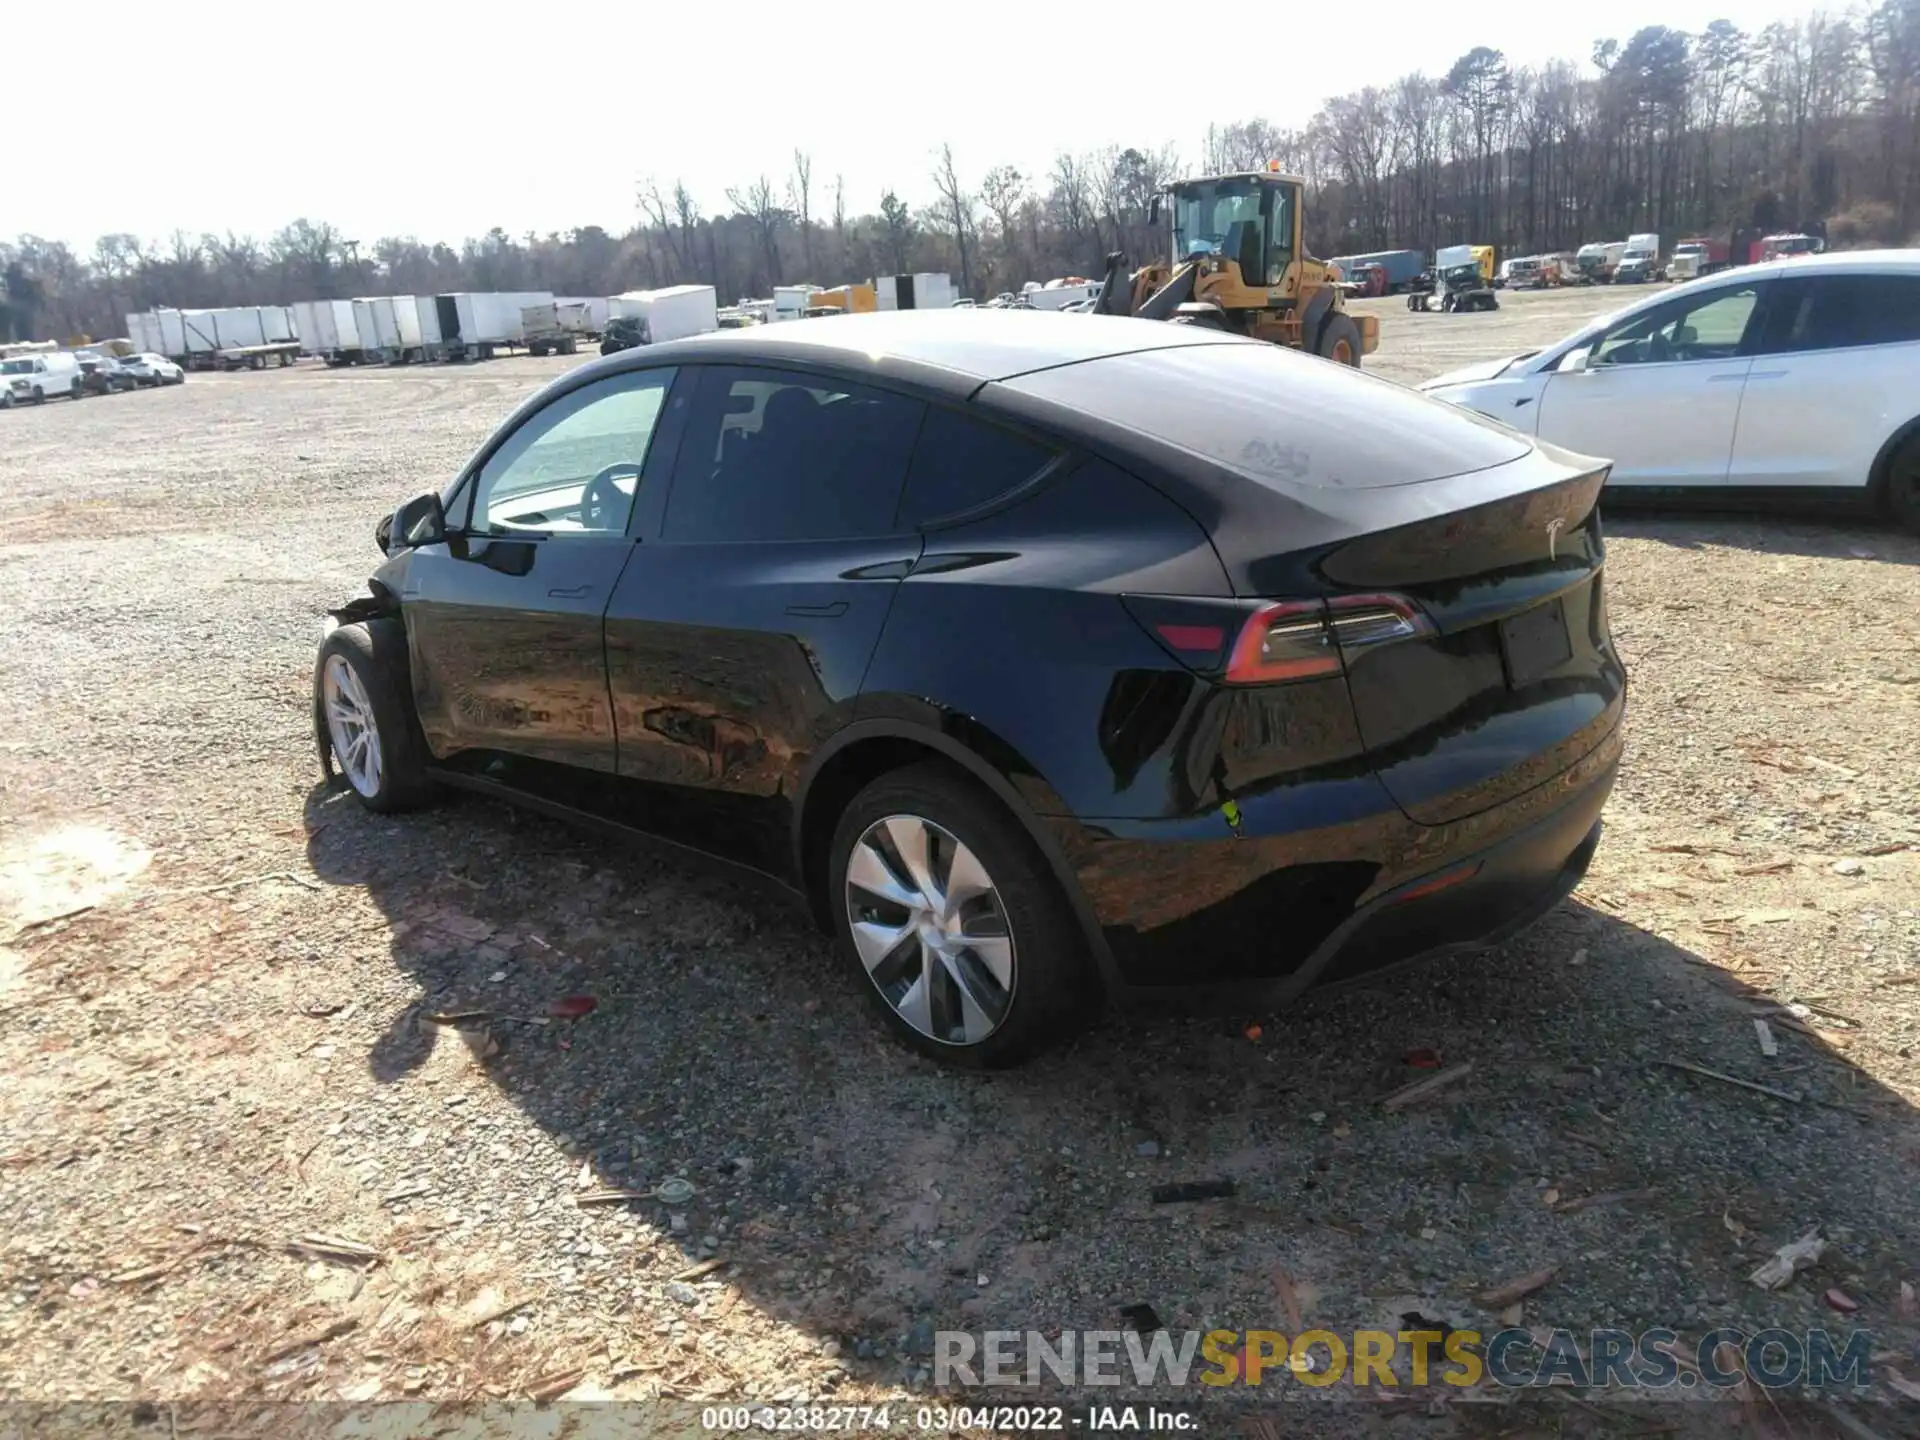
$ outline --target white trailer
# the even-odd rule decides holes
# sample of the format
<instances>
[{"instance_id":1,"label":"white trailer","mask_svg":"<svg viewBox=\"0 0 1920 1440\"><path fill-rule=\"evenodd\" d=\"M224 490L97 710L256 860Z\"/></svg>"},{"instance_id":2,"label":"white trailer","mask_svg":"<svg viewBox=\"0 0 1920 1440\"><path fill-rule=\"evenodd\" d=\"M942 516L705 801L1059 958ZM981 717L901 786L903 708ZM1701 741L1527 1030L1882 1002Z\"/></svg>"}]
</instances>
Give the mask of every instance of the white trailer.
<instances>
[{"instance_id":1,"label":"white trailer","mask_svg":"<svg viewBox=\"0 0 1920 1440\"><path fill-rule=\"evenodd\" d=\"M279 337L292 327L278 307L269 307L274 334L269 336L269 319L259 307L228 307L219 309L154 311L142 327L148 339L154 338L151 327L157 326L160 352L185 367L202 370L247 368L262 369L271 361L286 366L298 357L300 342L291 336Z\"/></svg>"},{"instance_id":2,"label":"white trailer","mask_svg":"<svg viewBox=\"0 0 1920 1440\"><path fill-rule=\"evenodd\" d=\"M521 307L522 336L530 354L543 357L549 354L571 355L578 351L579 330L569 328L563 321L563 309L578 314L579 306L562 306L559 302L546 302Z\"/></svg>"},{"instance_id":3,"label":"white trailer","mask_svg":"<svg viewBox=\"0 0 1920 1440\"><path fill-rule=\"evenodd\" d=\"M164 347L165 342L157 316L146 312L125 315L128 337L138 353L163 355L168 353Z\"/></svg>"},{"instance_id":4,"label":"white trailer","mask_svg":"<svg viewBox=\"0 0 1920 1440\"><path fill-rule=\"evenodd\" d=\"M435 296L444 354L449 359L490 359L496 351L526 345L523 311L528 307L553 304L551 292L458 292Z\"/></svg>"},{"instance_id":5,"label":"white trailer","mask_svg":"<svg viewBox=\"0 0 1920 1440\"><path fill-rule=\"evenodd\" d=\"M957 295L949 274L928 272L909 275L876 277L875 284L877 308L881 310L912 309L950 309Z\"/></svg>"},{"instance_id":6,"label":"white trailer","mask_svg":"<svg viewBox=\"0 0 1920 1440\"><path fill-rule=\"evenodd\" d=\"M783 285L773 287L773 318L779 321L804 319L812 297L818 291L818 287L810 285Z\"/></svg>"},{"instance_id":7,"label":"white trailer","mask_svg":"<svg viewBox=\"0 0 1920 1440\"><path fill-rule=\"evenodd\" d=\"M321 300L305 303L303 307L296 307L301 346L305 353L317 355L332 367L361 363L366 357L366 346L361 337L352 300Z\"/></svg>"},{"instance_id":8,"label":"white trailer","mask_svg":"<svg viewBox=\"0 0 1920 1440\"><path fill-rule=\"evenodd\" d=\"M260 307L261 324L266 343L281 344L298 341L298 332L294 322L291 307L274 305Z\"/></svg>"},{"instance_id":9,"label":"white trailer","mask_svg":"<svg viewBox=\"0 0 1920 1440\"><path fill-rule=\"evenodd\" d=\"M578 332L581 337L590 340L597 340L604 331L611 314L611 300L607 297L571 296L557 296L555 304L563 309L560 318L563 326L568 326L575 307L579 307Z\"/></svg>"},{"instance_id":10,"label":"white trailer","mask_svg":"<svg viewBox=\"0 0 1920 1440\"><path fill-rule=\"evenodd\" d=\"M443 339L435 296L412 296L422 351L422 358L436 358L440 353Z\"/></svg>"},{"instance_id":11,"label":"white trailer","mask_svg":"<svg viewBox=\"0 0 1920 1440\"><path fill-rule=\"evenodd\" d=\"M433 358L438 353L439 339L436 314L432 306L431 297L426 297L426 306L422 306L422 297L408 295L392 297L391 304L398 337L398 358L400 363ZM433 325L429 342L426 317L432 317Z\"/></svg>"},{"instance_id":12,"label":"white trailer","mask_svg":"<svg viewBox=\"0 0 1920 1440\"><path fill-rule=\"evenodd\" d=\"M1101 287L1098 283L1083 282L1074 284L1058 284L1036 285L1023 291L1022 298L1029 308L1037 310L1059 310L1078 301L1097 298Z\"/></svg>"},{"instance_id":13,"label":"white trailer","mask_svg":"<svg viewBox=\"0 0 1920 1440\"><path fill-rule=\"evenodd\" d=\"M719 330L716 288L709 285L680 285L649 291L630 292L614 298L620 314L644 321L648 343L660 343Z\"/></svg>"}]
</instances>

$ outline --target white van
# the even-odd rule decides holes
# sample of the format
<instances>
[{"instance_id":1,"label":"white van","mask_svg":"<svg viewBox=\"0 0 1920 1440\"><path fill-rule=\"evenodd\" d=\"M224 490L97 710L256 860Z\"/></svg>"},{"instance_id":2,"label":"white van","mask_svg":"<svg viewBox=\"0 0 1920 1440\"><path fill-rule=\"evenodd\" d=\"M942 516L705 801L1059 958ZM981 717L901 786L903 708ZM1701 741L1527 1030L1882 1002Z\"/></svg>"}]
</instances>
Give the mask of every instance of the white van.
<instances>
[{"instance_id":1,"label":"white van","mask_svg":"<svg viewBox=\"0 0 1920 1440\"><path fill-rule=\"evenodd\" d=\"M77 400L84 394L80 365L71 352L48 352L39 354L19 355L0 361L0 405L19 403L42 403L49 398L65 397Z\"/></svg>"}]
</instances>

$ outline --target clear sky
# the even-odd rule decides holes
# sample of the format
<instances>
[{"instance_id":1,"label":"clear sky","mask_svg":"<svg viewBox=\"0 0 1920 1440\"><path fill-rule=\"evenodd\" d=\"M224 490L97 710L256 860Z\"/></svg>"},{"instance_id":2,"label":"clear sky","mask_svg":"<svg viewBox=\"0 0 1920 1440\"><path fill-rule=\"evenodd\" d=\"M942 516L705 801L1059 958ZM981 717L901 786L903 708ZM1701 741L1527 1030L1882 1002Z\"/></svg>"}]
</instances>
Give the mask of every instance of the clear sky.
<instances>
[{"instance_id":1,"label":"clear sky","mask_svg":"<svg viewBox=\"0 0 1920 1440\"><path fill-rule=\"evenodd\" d=\"M675 0L487 0L466 4L358 0L54 4L15 0L3 25L10 146L0 161L0 235L29 231L87 248L102 231L268 233L298 215L332 222L365 244L389 233L455 241L497 225L515 234L597 223L617 232L634 223L636 179L683 177L709 210L725 207L725 190L764 172L784 182L796 146L813 154L815 213L829 214L835 174L844 175L850 212L872 211L889 185L915 203L931 199L931 151L949 141L969 184L996 162L1043 174L1056 150L1174 142L1185 160L1197 159L1207 124L1261 115L1282 126L1303 124L1325 98L1420 69L1437 72L1478 41L1500 46L1515 64L1588 56L1595 39L1658 23L1698 29L1719 15L1752 30L1813 8L1793 0L1738 0L1696 11L1661 0L1471 8L1438 27L1432 5L1396 0L1358 7L1110 5L974 0L952 5L829 0L810 6ZM1324 31L1339 37L1287 56L1286 35ZM1155 37L1133 55L1124 50L1128 30ZM1270 78L1250 85L1232 78L1263 63Z\"/></svg>"}]
</instances>

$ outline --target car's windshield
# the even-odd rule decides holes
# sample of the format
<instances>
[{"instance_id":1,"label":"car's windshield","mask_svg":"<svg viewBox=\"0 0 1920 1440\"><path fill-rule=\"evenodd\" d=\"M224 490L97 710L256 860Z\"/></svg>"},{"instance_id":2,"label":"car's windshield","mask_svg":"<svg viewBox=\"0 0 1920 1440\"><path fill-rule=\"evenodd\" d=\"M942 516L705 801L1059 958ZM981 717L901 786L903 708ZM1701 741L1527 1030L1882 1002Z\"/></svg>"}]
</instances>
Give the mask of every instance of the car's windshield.
<instances>
[{"instance_id":1,"label":"car's windshield","mask_svg":"<svg viewBox=\"0 0 1920 1440\"><path fill-rule=\"evenodd\" d=\"M29 360L14 359L0 362L0 374L28 374L33 372L33 362Z\"/></svg>"},{"instance_id":2,"label":"car's windshield","mask_svg":"<svg viewBox=\"0 0 1920 1440\"><path fill-rule=\"evenodd\" d=\"M1263 193L1271 190L1275 197L1275 234L1289 233L1284 212L1286 193L1282 188L1264 186L1252 179L1238 178L1194 183L1173 194L1173 228L1176 257L1205 254L1225 254L1230 258L1239 258L1239 236L1234 230L1235 225L1252 225L1257 235L1264 229L1261 211Z\"/></svg>"}]
</instances>

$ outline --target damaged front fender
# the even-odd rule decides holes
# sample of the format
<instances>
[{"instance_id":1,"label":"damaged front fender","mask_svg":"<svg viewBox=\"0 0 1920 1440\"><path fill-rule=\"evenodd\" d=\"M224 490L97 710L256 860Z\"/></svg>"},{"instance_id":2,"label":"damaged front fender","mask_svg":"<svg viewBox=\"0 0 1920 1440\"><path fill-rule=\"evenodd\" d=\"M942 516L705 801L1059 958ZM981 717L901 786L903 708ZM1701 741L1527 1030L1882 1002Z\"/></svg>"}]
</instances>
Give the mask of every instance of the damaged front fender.
<instances>
[{"instance_id":1,"label":"damaged front fender","mask_svg":"<svg viewBox=\"0 0 1920 1440\"><path fill-rule=\"evenodd\" d=\"M403 607L396 586L388 582L399 577L391 572L404 569L405 556L387 561L369 581L369 594L324 610L320 637L322 649L328 636L341 625L369 622L385 618L400 619ZM324 782L332 783L336 776L332 743L325 711L321 660L317 655L312 684L312 712L316 749Z\"/></svg>"}]
</instances>

